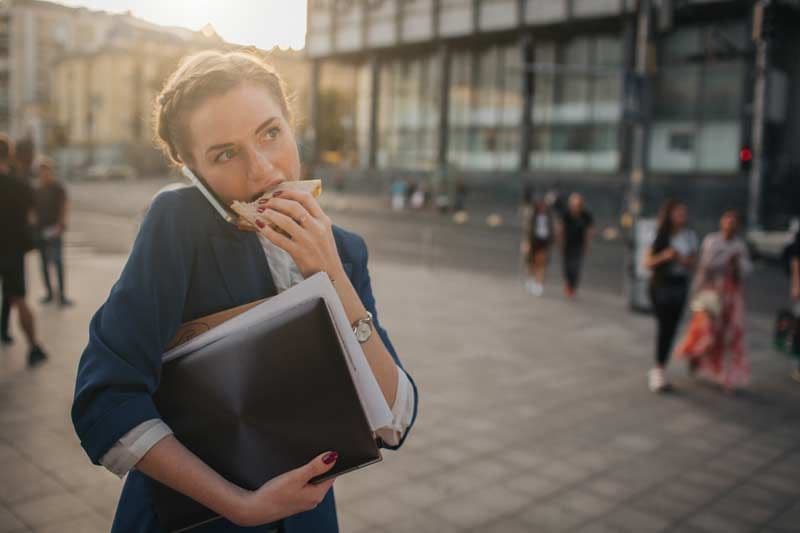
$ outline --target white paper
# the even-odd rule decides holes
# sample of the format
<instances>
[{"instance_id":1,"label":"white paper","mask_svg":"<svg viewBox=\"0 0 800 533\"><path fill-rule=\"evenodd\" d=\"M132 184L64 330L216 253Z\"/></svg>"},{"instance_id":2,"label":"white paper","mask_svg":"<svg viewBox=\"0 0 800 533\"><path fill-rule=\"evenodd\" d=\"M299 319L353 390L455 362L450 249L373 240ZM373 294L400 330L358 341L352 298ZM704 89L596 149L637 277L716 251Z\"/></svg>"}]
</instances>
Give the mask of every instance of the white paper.
<instances>
[{"instance_id":1,"label":"white paper","mask_svg":"<svg viewBox=\"0 0 800 533\"><path fill-rule=\"evenodd\" d=\"M166 362L189 354L239 330L247 328L279 316L287 310L312 299L322 298L326 305L332 318L342 348L349 361L348 366L365 414L373 431L391 425L392 414L360 345L354 334L341 302L327 274L318 273L243 313L205 332L164 354L162 361Z\"/></svg>"}]
</instances>

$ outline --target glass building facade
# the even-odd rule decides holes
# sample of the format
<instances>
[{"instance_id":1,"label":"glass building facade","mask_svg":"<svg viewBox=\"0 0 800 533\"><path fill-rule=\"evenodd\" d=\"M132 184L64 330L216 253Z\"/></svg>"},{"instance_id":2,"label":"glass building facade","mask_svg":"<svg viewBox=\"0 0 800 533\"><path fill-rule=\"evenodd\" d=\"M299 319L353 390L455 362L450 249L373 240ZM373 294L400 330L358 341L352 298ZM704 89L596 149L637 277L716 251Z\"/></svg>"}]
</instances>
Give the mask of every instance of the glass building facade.
<instances>
[{"instance_id":1,"label":"glass building facade","mask_svg":"<svg viewBox=\"0 0 800 533\"><path fill-rule=\"evenodd\" d=\"M434 54L427 53L416 57L390 60L381 63L379 78L377 162L377 168L404 168L412 170L433 170L437 162L440 112L439 98L441 82L440 67Z\"/></svg>"},{"instance_id":2,"label":"glass building facade","mask_svg":"<svg viewBox=\"0 0 800 533\"><path fill-rule=\"evenodd\" d=\"M655 171L704 173L709 172L736 172L739 164L738 154L743 142L742 124L747 62L746 57L732 43L748 42L747 24L740 22L704 27L682 28L665 37L660 48L660 60L663 65L655 82L654 105L655 114L652 126L649 156L651 169Z\"/></svg>"},{"instance_id":3,"label":"glass building facade","mask_svg":"<svg viewBox=\"0 0 800 533\"><path fill-rule=\"evenodd\" d=\"M751 181L750 171L739 158L754 137L754 90L757 73L752 2L742 0L653 2L652 21L645 36L637 20L637 0L310 0L307 50L312 66L312 86L320 87L313 105L315 153L339 152L366 175L388 180L406 174L427 174L432 180L459 178L477 185L518 190L524 182L538 187L561 186L593 194L604 186L610 192L608 206L630 202L626 190L647 196L641 202L655 205L669 196L744 208ZM765 188L771 182L789 190L800 174L800 152L791 145L800 130L800 62L800 35L789 30L773 52L763 124L769 150L763 152ZM800 27L800 10L780 0L788 29Z\"/></svg>"},{"instance_id":4,"label":"glass building facade","mask_svg":"<svg viewBox=\"0 0 800 533\"><path fill-rule=\"evenodd\" d=\"M626 39L633 19L622 17L635 3L598 0L572 3L572 16L565 0L469 0L357 1L311 0L309 47L313 55L323 56L320 80L320 116L328 116L320 134L321 148L346 151L361 169L431 171L443 167L478 173L517 172L556 174L620 175L628 171L630 122L625 120L626 78L632 74L635 39ZM742 111L752 58L740 48L749 41L748 19L735 17L730 21L678 25L658 35L653 45L655 67L649 85L650 116L645 155L649 172L669 174L737 174L739 152L746 133ZM573 17L583 24L558 24ZM526 32L518 21L534 25ZM483 32L493 32L493 38L479 38ZM538 26L552 29L539 33Z\"/></svg>"},{"instance_id":5,"label":"glass building facade","mask_svg":"<svg viewBox=\"0 0 800 533\"><path fill-rule=\"evenodd\" d=\"M619 130L621 117L623 57L620 37L611 35L577 36L562 42L537 42L534 47L533 100L531 117L532 131L529 153L531 169L564 171L618 172L620 163Z\"/></svg>"},{"instance_id":6,"label":"glass building facade","mask_svg":"<svg viewBox=\"0 0 800 533\"><path fill-rule=\"evenodd\" d=\"M448 126L449 132L448 162L453 168L483 171L518 169L520 148L520 128L523 104L522 85L523 68L520 47L514 44L499 46L489 46L477 49L455 51L450 62L450 74Z\"/></svg>"}]
</instances>

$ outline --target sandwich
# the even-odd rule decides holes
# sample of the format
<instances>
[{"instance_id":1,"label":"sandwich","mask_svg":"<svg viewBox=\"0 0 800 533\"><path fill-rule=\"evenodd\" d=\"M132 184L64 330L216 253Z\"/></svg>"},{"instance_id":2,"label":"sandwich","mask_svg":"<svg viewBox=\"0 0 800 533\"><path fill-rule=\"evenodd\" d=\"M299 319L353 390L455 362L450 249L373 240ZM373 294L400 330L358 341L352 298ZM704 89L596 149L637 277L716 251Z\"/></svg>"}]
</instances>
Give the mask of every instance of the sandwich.
<instances>
[{"instance_id":1,"label":"sandwich","mask_svg":"<svg viewBox=\"0 0 800 533\"><path fill-rule=\"evenodd\" d=\"M313 180L291 181L285 181L267 191L252 202L244 202L236 201L232 203L230 207L239 217L237 222L237 226L240 230L247 231L263 231L256 225L256 220L261 219L259 210L276 192L285 190L304 191L310 193L313 197L317 198L321 195L322 189L321 179ZM288 237L288 235L280 228L270 223L268 227Z\"/></svg>"}]
</instances>

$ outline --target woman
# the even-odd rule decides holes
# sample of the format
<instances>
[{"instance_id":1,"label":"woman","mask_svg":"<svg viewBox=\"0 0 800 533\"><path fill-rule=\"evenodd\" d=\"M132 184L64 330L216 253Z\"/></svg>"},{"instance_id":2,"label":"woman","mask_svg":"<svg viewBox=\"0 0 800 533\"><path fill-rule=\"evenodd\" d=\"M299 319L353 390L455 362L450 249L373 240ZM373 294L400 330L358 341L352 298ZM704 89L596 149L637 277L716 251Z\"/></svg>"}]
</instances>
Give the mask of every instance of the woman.
<instances>
[{"instance_id":1,"label":"woman","mask_svg":"<svg viewBox=\"0 0 800 533\"><path fill-rule=\"evenodd\" d=\"M549 257L549 249L553 241L554 235L552 218L548 205L542 200L534 200L532 209L526 210L526 233L525 240L522 245L522 249L526 256L526 261L528 269L528 277L526 281L526 289L532 294L538 296L543 295L545 274Z\"/></svg>"},{"instance_id":2,"label":"woman","mask_svg":"<svg viewBox=\"0 0 800 533\"><path fill-rule=\"evenodd\" d=\"M122 275L91 322L89 342L79 365L72 417L79 439L93 462L121 475L129 471L111 531L162 532L153 507L153 479L187 495L224 517L194 530L202 532L243 531L245 526L260 526L252 531L311 532L337 532L337 521L331 481L312 486L308 480L332 468L337 458L336 449L311 459L308 464L269 481L252 492L233 485L186 449L161 420L151 397L158 387L162 351L183 322L270 296L315 273L328 272L352 324L372 313L375 333L361 345L394 416L391 426L377 431L386 448L397 449L403 442L416 414L416 388L401 366L385 331L379 325L367 267L367 249L361 237L334 226L310 194L288 190L268 203L259 224L265 233L243 232L219 217L197 189L192 187L160 193L148 211ZM226 204L236 200L250 201L284 180L297 180L301 172L298 151L290 121L289 107L281 80L271 67L251 53L206 51L187 58L165 84L155 107L156 133L168 158L175 164L190 166ZM268 227L271 222L290 235L290 239Z\"/></svg>"},{"instance_id":3,"label":"woman","mask_svg":"<svg viewBox=\"0 0 800 533\"><path fill-rule=\"evenodd\" d=\"M656 238L645 259L645 264L652 272L650 284L650 294L657 322L656 365L649 373L649 387L652 392L663 392L671 387L665 376L665 369L668 362L676 332L687 300L690 277L695 265L698 243L695 233L687 227L688 213L686 205L670 199L663 206L660 213Z\"/></svg>"},{"instance_id":4,"label":"woman","mask_svg":"<svg viewBox=\"0 0 800 533\"><path fill-rule=\"evenodd\" d=\"M702 243L699 263L692 289L693 295L692 305L693 317L684 339L677 350L678 356L689 360L691 371L701 373L729 391L744 386L749 382L750 370L746 355L744 323L745 317L744 290L744 277L753 269L746 244L738 235L739 215L735 210L728 210L721 216L720 231L707 236Z\"/></svg>"},{"instance_id":5,"label":"woman","mask_svg":"<svg viewBox=\"0 0 800 533\"><path fill-rule=\"evenodd\" d=\"M794 238L789 250L790 297L792 304L792 310L796 321L800 321L800 229L795 232ZM792 353L796 355L797 359L792 374L793 379L800 382L800 330L795 335Z\"/></svg>"}]
</instances>

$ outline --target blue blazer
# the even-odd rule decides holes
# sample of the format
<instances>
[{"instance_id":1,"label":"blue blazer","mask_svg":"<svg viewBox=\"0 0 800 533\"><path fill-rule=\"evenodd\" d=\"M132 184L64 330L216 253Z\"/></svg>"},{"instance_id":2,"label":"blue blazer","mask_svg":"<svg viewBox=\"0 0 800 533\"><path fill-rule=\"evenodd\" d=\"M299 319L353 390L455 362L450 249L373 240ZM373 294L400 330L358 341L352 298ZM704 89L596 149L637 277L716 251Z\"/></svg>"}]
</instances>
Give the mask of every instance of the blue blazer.
<instances>
[{"instance_id":1,"label":"blue blazer","mask_svg":"<svg viewBox=\"0 0 800 533\"><path fill-rule=\"evenodd\" d=\"M239 231L220 218L194 187L162 193L155 199L143 222L125 267L105 302L91 320L88 344L79 363L72 414L73 423L84 449L94 464L126 433L146 420L160 417L152 398L159 385L162 352L183 322L276 294L265 255L256 234ZM131 532L150 533L162 531L154 511L151 479L135 469L126 477L112 528L113 533ZM334 237L345 271L367 309L373 314L378 333L400 368L401 364L385 330L380 326L367 267L367 249L363 238L334 226ZM282 520L285 533L311 532L332 533L339 531L332 490L316 509ZM262 531L266 528L240 528L222 518L194 531L202 532ZM414 385L416 416L417 393Z\"/></svg>"}]
</instances>

